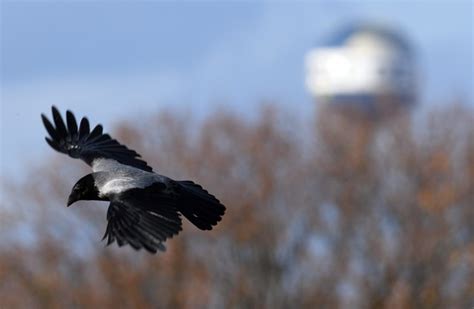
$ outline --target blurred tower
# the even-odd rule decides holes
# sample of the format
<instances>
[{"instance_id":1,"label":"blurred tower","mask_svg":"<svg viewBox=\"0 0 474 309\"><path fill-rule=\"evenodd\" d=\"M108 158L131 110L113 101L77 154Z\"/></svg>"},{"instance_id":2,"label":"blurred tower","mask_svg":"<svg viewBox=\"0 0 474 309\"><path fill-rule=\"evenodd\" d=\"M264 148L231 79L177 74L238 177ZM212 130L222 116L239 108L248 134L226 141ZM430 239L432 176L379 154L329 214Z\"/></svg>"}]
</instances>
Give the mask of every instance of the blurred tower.
<instances>
[{"instance_id":1,"label":"blurred tower","mask_svg":"<svg viewBox=\"0 0 474 309\"><path fill-rule=\"evenodd\" d=\"M317 102L326 107L339 109L349 109L356 112L378 116L382 114L389 115L403 107L411 106L415 103L416 95L416 75L413 52L407 41L399 34L389 29L377 26L356 24L349 26L339 32L326 43L309 51L306 56L306 86Z\"/></svg>"}]
</instances>

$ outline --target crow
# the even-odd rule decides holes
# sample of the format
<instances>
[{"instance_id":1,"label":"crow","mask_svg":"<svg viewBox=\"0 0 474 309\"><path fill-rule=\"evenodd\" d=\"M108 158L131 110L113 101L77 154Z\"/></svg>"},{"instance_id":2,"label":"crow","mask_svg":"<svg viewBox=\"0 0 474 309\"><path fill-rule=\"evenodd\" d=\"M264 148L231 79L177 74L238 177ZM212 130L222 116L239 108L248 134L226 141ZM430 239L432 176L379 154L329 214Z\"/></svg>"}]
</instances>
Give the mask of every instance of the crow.
<instances>
[{"instance_id":1,"label":"crow","mask_svg":"<svg viewBox=\"0 0 474 309\"><path fill-rule=\"evenodd\" d=\"M201 230L211 230L222 218L226 209L219 200L197 184L189 180L178 181L154 172L138 153L121 144L103 131L102 125L98 124L91 131L88 119L82 117L79 126L72 111L66 111L66 124L57 108L52 106L53 125L44 114L41 115L43 123L50 137L45 137L46 142L57 151L82 160L90 166L93 172L81 178L73 187L67 202L68 207L76 201L85 200L110 201L107 213L107 226L103 240L107 238L107 246L116 241L119 247L128 244L136 250L144 249L151 253L165 250L164 242L182 230L181 214Z\"/></svg>"}]
</instances>

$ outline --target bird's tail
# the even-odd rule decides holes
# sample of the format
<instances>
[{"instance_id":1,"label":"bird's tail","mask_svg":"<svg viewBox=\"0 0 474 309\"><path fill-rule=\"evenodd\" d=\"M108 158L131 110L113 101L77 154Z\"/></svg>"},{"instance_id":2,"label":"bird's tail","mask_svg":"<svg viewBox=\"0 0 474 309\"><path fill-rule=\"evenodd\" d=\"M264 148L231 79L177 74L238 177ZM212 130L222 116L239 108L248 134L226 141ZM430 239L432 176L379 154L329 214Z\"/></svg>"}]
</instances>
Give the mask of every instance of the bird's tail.
<instances>
[{"instance_id":1,"label":"bird's tail","mask_svg":"<svg viewBox=\"0 0 474 309\"><path fill-rule=\"evenodd\" d=\"M199 185L191 181L178 181L178 182L182 189L181 191L178 209L188 220L201 230L211 230L221 219L225 211L225 206L221 204L219 200L209 193Z\"/></svg>"}]
</instances>

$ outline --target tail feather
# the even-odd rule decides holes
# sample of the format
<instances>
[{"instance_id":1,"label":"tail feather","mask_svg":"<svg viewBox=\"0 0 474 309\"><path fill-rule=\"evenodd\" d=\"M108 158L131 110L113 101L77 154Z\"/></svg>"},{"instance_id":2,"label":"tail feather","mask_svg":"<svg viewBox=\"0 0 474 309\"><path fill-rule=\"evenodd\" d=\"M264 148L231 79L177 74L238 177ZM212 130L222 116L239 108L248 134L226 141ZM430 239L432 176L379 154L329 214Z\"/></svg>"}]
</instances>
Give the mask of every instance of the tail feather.
<instances>
[{"instance_id":1,"label":"tail feather","mask_svg":"<svg viewBox=\"0 0 474 309\"><path fill-rule=\"evenodd\" d=\"M199 185L191 181L178 181L182 190L181 191L178 209L188 220L201 230L211 230L222 218L225 212L225 206L221 204L219 200L209 193Z\"/></svg>"}]
</instances>

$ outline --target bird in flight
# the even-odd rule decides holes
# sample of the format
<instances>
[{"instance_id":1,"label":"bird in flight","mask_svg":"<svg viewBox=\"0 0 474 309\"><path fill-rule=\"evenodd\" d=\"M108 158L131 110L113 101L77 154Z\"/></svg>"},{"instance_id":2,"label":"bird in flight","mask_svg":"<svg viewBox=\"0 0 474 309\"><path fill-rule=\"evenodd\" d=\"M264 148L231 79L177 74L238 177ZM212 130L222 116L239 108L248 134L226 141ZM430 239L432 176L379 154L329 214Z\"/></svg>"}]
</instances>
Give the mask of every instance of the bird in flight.
<instances>
[{"instance_id":1,"label":"bird in flight","mask_svg":"<svg viewBox=\"0 0 474 309\"><path fill-rule=\"evenodd\" d=\"M146 162L140 159L140 155L103 132L103 127L99 123L91 131L88 119L82 117L79 126L72 111L66 111L66 124L57 108L52 106L53 123L42 113L42 122L50 136L45 138L47 143L57 151L82 160L92 167L93 172L81 178L73 187L68 199L67 207L79 200L94 200L111 202L107 211L107 227L103 239L107 239L107 246L116 241L120 247L127 244L137 250L143 248L152 253L165 250L164 242L181 231L182 227L181 214L201 230L211 230L222 218L226 209L218 200L199 185L189 180L178 181L156 173L152 169Z\"/></svg>"}]
</instances>

